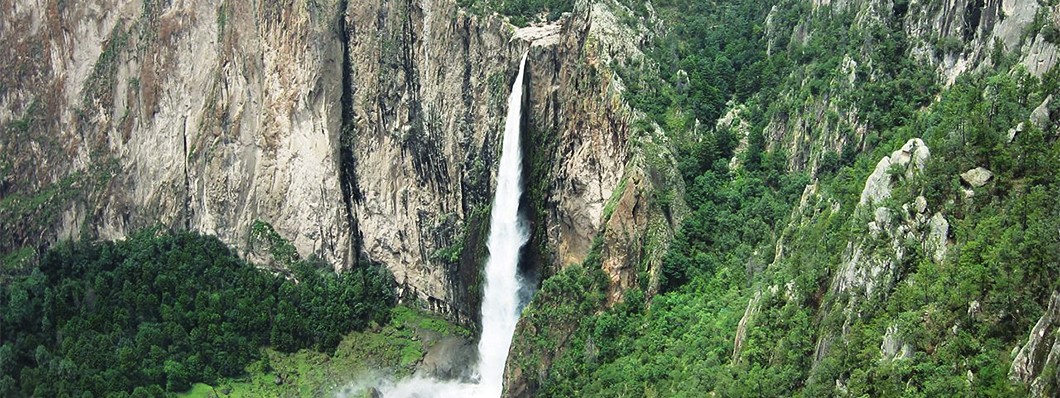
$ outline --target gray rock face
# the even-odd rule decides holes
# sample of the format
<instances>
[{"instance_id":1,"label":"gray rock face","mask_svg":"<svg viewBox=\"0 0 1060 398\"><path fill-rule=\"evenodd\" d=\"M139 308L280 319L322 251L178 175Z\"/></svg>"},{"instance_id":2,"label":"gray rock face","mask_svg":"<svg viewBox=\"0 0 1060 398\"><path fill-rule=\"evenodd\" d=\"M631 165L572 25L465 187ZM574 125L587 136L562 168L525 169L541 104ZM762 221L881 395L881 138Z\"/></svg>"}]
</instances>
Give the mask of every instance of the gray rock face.
<instances>
[{"instance_id":1,"label":"gray rock face","mask_svg":"<svg viewBox=\"0 0 1060 398\"><path fill-rule=\"evenodd\" d=\"M476 212L484 215L477 222L487 222L499 139L503 127L507 96L519 62L530 42L511 39L511 27L499 19L466 14L449 1L367 1L348 4L345 11L348 82L343 138L335 149L342 151L343 176L348 196L343 199L360 239L351 242L369 259L386 265L394 273L402 297L418 299L433 311L448 314L465 322L474 321L478 302L474 292L468 289L469 277L479 268L477 263L456 261L462 247L475 244L468 239L470 216ZM527 66L543 81L556 72L535 67L536 61ZM535 51L534 60L543 62L553 58ZM550 93L546 92L530 101L545 101Z\"/></svg>"},{"instance_id":2,"label":"gray rock face","mask_svg":"<svg viewBox=\"0 0 1060 398\"><path fill-rule=\"evenodd\" d=\"M1050 95L1037 107L1032 112L1030 118L1031 123L1042 130L1046 130L1049 126L1051 119L1050 111L1049 110L1050 104L1053 99L1053 95Z\"/></svg>"},{"instance_id":3,"label":"gray rock face","mask_svg":"<svg viewBox=\"0 0 1060 398\"><path fill-rule=\"evenodd\" d=\"M891 197L891 191L895 186L919 177L918 172L926 165L931 153L920 139L912 139L889 156L883 158L868 178L854 215L867 219L866 234L848 242L838 271L830 284L828 296L835 299L826 305L843 310L844 326L838 331L828 331L819 337L815 357L818 362L826 356L833 343L843 340L850 324L860 316L857 310L862 303L876 301L886 297L902 277L899 265L913 250L922 253L924 257L940 263L945 261L948 243L949 223L941 212L930 213L931 204L922 195L896 208L885 205L885 200ZM912 347L899 340L897 326L888 329L880 347L882 360L892 360L912 356ZM918 241L919 245L908 245Z\"/></svg>"},{"instance_id":4,"label":"gray rock face","mask_svg":"<svg viewBox=\"0 0 1060 398\"><path fill-rule=\"evenodd\" d=\"M184 2L167 6L131 1L72 2L56 10L30 5L2 15L4 27L24 27L4 36L5 46L14 42L39 44L10 47L19 55L1 60L3 70L20 71L17 80L4 82L3 108L41 119L21 137L1 137L3 152L13 154L17 180L7 193L31 194L73 176L98 176L83 181L69 201L53 203L55 211L71 222L58 227L41 218L26 222L4 250L44 240L79 236L82 232L102 238L120 238L132 230L155 224L209 233L244 249L254 220L267 220L305 255L314 254L340 265L350 260L351 229L343 215L336 146L340 136L341 41L333 25L339 4L333 0L311 11L306 5L254 7L240 3L219 8L214 2ZM0 115L1 123L17 115Z\"/></svg>"},{"instance_id":5,"label":"gray rock face","mask_svg":"<svg viewBox=\"0 0 1060 398\"><path fill-rule=\"evenodd\" d=\"M1050 390L1054 395L1060 385L1060 374L1056 370L1060 363L1060 317L1060 293L1054 292L1051 297L1048 308L1031 331L1027 339L1027 343L1020 347L1013 361L1010 371L1010 378L1028 385L1034 397L1048 397Z\"/></svg>"},{"instance_id":6,"label":"gray rock face","mask_svg":"<svg viewBox=\"0 0 1060 398\"><path fill-rule=\"evenodd\" d=\"M947 253L949 229L949 224L945 217L940 213L935 213L928 222L929 232L927 238L924 242L926 251L931 254L934 261L940 263L944 261Z\"/></svg>"},{"instance_id":7,"label":"gray rock face","mask_svg":"<svg viewBox=\"0 0 1060 398\"><path fill-rule=\"evenodd\" d=\"M924 214L927 209L927 200L923 196L919 196L914 200L915 206L915 208L918 214Z\"/></svg>"},{"instance_id":8,"label":"gray rock face","mask_svg":"<svg viewBox=\"0 0 1060 398\"><path fill-rule=\"evenodd\" d=\"M23 118L35 121L22 133L0 135L0 151L11 156L11 181L0 182L0 195L32 195L74 179L70 194L49 202L50 208L22 217L0 215L0 228L13 232L0 239L0 252L84 234L116 240L136 229L154 225L215 235L253 261L268 262L249 246L251 226L258 220L269 223L305 257L317 256L341 268L354 267L362 258L386 265L398 281L402 296L466 324L475 321L479 292L473 288L484 251L475 251L488 211L508 91L522 54L529 51L526 123L528 165L544 170L547 182L535 181L541 207L549 210L533 221L556 258L539 259L551 268L583 260L604 223L603 208L617 186L634 151L629 142L631 111L621 100L621 81L589 77L614 75L604 66L638 50L641 31L625 27L605 8L586 3L557 24L518 31L500 17L469 15L452 0L269 2L260 4L189 1L147 6L132 0L104 0L97 2L69 2L57 10L31 5L14 7L0 16L5 32L0 41L14 56L0 58L0 124ZM619 226L634 228L649 218L641 216ZM639 263L639 251L619 262Z\"/></svg>"},{"instance_id":9,"label":"gray rock face","mask_svg":"<svg viewBox=\"0 0 1060 398\"><path fill-rule=\"evenodd\" d=\"M1060 56L1060 50L1055 44L1048 41L1039 33L1027 47L1026 51L1026 55L1021 62L1031 74L1040 77L1056 65Z\"/></svg>"},{"instance_id":10,"label":"gray rock face","mask_svg":"<svg viewBox=\"0 0 1060 398\"><path fill-rule=\"evenodd\" d=\"M1025 128L1025 122L1021 122L1016 126L1010 129L1007 133L1007 138L1005 142L1010 143L1020 134L1024 132Z\"/></svg>"},{"instance_id":11,"label":"gray rock face","mask_svg":"<svg viewBox=\"0 0 1060 398\"><path fill-rule=\"evenodd\" d=\"M887 330L883 338L880 349L882 355L881 360L899 360L911 358L914 352L914 348L911 344L901 341L898 336L899 331L897 325L891 325Z\"/></svg>"},{"instance_id":12,"label":"gray rock face","mask_svg":"<svg viewBox=\"0 0 1060 398\"><path fill-rule=\"evenodd\" d=\"M868 178L859 200L859 205L869 205L878 203L890 197L896 175L892 175L892 169L899 171L901 176L909 178L924 168L931 152L920 138L915 138L910 140L898 150L880 160L873 172Z\"/></svg>"},{"instance_id":13,"label":"gray rock face","mask_svg":"<svg viewBox=\"0 0 1060 398\"><path fill-rule=\"evenodd\" d=\"M977 168L969 170L961 174L961 179L966 183L972 187L975 188L981 187L991 180L993 176L992 172L982 167L977 167Z\"/></svg>"},{"instance_id":14,"label":"gray rock face","mask_svg":"<svg viewBox=\"0 0 1060 398\"><path fill-rule=\"evenodd\" d=\"M459 337L450 336L441 339L434 343L426 353L422 361L417 368L417 372L422 372L431 377L441 380L456 380L475 376L470 374L477 359L477 351L474 343Z\"/></svg>"},{"instance_id":15,"label":"gray rock face","mask_svg":"<svg viewBox=\"0 0 1060 398\"><path fill-rule=\"evenodd\" d=\"M947 83L951 83L962 73L975 70L988 61L995 43L1000 43L1006 51L1027 54L1023 61L1030 72L1040 77L1046 70L1051 59L1055 64L1055 49L1049 49L1047 43L1043 40L1031 45L1023 40L1027 26L1031 25L1042 4L1035 0L989 0L978 4L970 0L960 0L941 3L922 2L910 3L907 15L906 32L912 37L940 37L961 42L962 46L959 50L945 53L934 47L938 41L922 40L914 52L935 64Z\"/></svg>"},{"instance_id":16,"label":"gray rock face","mask_svg":"<svg viewBox=\"0 0 1060 398\"><path fill-rule=\"evenodd\" d=\"M743 316L739 321L734 342L734 346L732 356L732 361L734 364L739 362L739 360L745 338L746 339L748 327L750 327L753 321L753 319L760 309L761 292L759 290L749 301Z\"/></svg>"},{"instance_id":17,"label":"gray rock face","mask_svg":"<svg viewBox=\"0 0 1060 398\"><path fill-rule=\"evenodd\" d=\"M727 129L737 137L738 144L733 156L730 160L729 167L735 169L739 167L740 163L740 157L738 154L744 152L748 144L748 138L751 127L750 123L744 118L746 111L746 107L742 105L731 107L715 124L715 129Z\"/></svg>"}]
</instances>

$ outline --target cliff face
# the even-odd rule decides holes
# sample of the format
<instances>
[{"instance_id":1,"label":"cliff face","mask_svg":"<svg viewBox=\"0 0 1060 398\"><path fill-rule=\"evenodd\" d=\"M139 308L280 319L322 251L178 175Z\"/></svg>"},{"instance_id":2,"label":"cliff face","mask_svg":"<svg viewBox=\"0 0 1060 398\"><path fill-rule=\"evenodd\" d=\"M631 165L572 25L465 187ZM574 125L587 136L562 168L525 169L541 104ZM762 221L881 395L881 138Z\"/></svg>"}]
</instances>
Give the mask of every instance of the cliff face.
<instances>
[{"instance_id":1,"label":"cliff face","mask_svg":"<svg viewBox=\"0 0 1060 398\"><path fill-rule=\"evenodd\" d=\"M656 21L650 18L628 19L634 13L620 0L579 3L564 30L580 33L568 35L556 48L567 59L582 60L565 64L554 87L558 101L556 124L544 126L557 136L555 148L545 148L553 154L542 158L549 163L529 166L529 193L544 192L545 205L534 233L546 233L545 241L556 245L543 250L555 256L543 275L554 275L566 270L563 280L586 272L603 276L589 291L537 294L525 310L516 330L505 373L505 396L533 396L547 377L553 362L571 349L568 341L591 311L603 311L625 302L627 292L641 290L654 294L658 288L662 259L688 209L684 202L684 183L677 171L673 146L667 133L625 102L626 84L616 69L650 62L642 51L655 34L645 26ZM546 186L533 186L537 175L545 175ZM599 302L590 297L598 290L602 293ZM551 310L562 307L557 317Z\"/></svg>"},{"instance_id":2,"label":"cliff face","mask_svg":"<svg viewBox=\"0 0 1060 398\"><path fill-rule=\"evenodd\" d=\"M823 93L803 80L798 89L814 92L811 96L797 90L783 93L776 99L797 104L802 112L772 118L765 132L775 146L783 148L791 155L788 163L791 170L816 170L825 154L872 148L867 136L876 133L870 119L872 112L887 105L859 103L857 95L865 90L865 85L900 71L886 67L887 62L902 59L934 72L931 77L943 88L952 85L958 77L996 67L999 55L1011 56L1032 75L1040 78L1057 64L1059 47L1045 27L1060 24L1060 8L1033 0L993 0L983 1L961 0L934 2L901 1L816 0L802 3L807 11L792 20L784 20L780 14L799 5L787 4L784 9L775 6L764 23L769 54L796 53L819 45L838 46L835 37L846 35L862 40L860 47L831 53L843 56L838 62L827 62L819 58L812 66L826 65L829 76L814 75L819 72L804 70L800 72L800 78L828 80ZM881 30L893 30L891 37L901 35L902 44L884 50L890 53L882 54L881 49L894 43L882 43ZM855 23L847 25L836 25L839 20Z\"/></svg>"},{"instance_id":3,"label":"cliff face","mask_svg":"<svg viewBox=\"0 0 1060 398\"><path fill-rule=\"evenodd\" d=\"M861 2L855 1L813 1L810 14L782 27L776 7L765 24L771 53L809 49L824 35L849 34L863 41L854 51L847 50L832 72L823 79L807 68L796 67L794 90L780 92L781 100L802 112L776 113L764 130L770 145L791 155L787 164L789 171L804 171L823 180L831 177L821 168L826 156L849 152L871 153L887 135L954 137L962 128L937 133L938 115L953 111L929 109L953 100L944 96L962 78L970 80L997 74L1047 80L1058 62L1054 32L1060 21L1059 7L1034 1ZM926 264L945 270L977 262L961 250L973 250L979 242L967 244L978 220L970 213L983 207L982 187L999 182L980 156L958 170L953 154L943 154L941 160L917 137L881 159L864 180L858 199L845 220L853 233L838 241L838 252L820 253L827 263L816 268L829 270L812 291L793 288L798 278L765 277L753 288L733 340L735 364L739 361L749 326L779 320L762 315L763 301L778 300L773 308L789 305L815 315L812 366L805 384L825 386L827 392L844 394L855 388L849 364L836 365L837 351L867 346L880 364L924 363L940 346L960 344L958 334L987 327L1007 316L986 292L973 292L958 305L959 320L947 325L952 334L926 339L920 330L932 327L934 306L945 299L932 296L914 321L895 315L905 292L925 288ZM937 86L905 120L882 132L873 117L889 104L862 101L857 97L882 76L896 73L879 54L883 35L863 32L891 28L905 45L892 54L925 69ZM1011 378L1037 397L1056 393L1055 297L1040 304L1029 298L1028 305L1048 307L1027 336L1022 329L1003 337L1011 354L1002 357ZM769 273L793 272L799 260L790 254L802 235L811 235L815 223L840 213L841 192L820 193L816 178L780 232ZM1052 92L1022 94L1029 111L1021 111L1010 126L986 128L1001 152L1018 144L1013 140L1030 125L1054 138L1056 115L1048 112ZM960 187L958 196L926 198L925 181L933 178ZM975 93L975 105L997 101L996 88L987 83ZM821 22L837 16L852 16L855 28L841 28ZM1052 291L1052 281L1033 286L1010 287L1012 297L1019 291ZM972 386L983 371L967 365L965 380ZM1026 150L1048 152L1051 140ZM925 165L933 163L935 176L924 176ZM732 113L722 123L733 126ZM823 89L808 83L823 80ZM917 117L931 122L913 123ZM916 95L911 89L900 94Z\"/></svg>"},{"instance_id":4,"label":"cliff face","mask_svg":"<svg viewBox=\"0 0 1060 398\"><path fill-rule=\"evenodd\" d=\"M16 268L55 240L82 236L113 239L152 225L214 234L249 258L267 266L273 259L253 239L255 227L267 222L303 256L317 256L341 269L367 261L383 263L396 277L402 297L469 325L477 319L493 180L508 91L522 54L529 52L524 142L525 210L534 230L523 262L529 272L546 278L573 264L591 264L603 273L573 274L601 292L567 319L530 320L520 325L512 353L534 361L514 361L507 374L509 395L531 394L548 375L583 318L622 303L635 286L651 297L657 290L662 257L688 210L670 141L702 133L665 131L622 101L626 86L616 69L651 69L643 51L665 27L647 4L641 19L619 0L583 1L555 24L517 29L498 16L468 14L451 0L279 1L254 5L237 2L73 1L8 1L0 4L0 45L10 52L0 63L0 197L0 262ZM850 375L832 374L827 361L850 341L849 328L908 282L914 264L946 265L965 204L975 190L948 202L910 193L935 157L920 131L879 131L889 103L864 99L860 94L921 96L902 117L925 113L958 78L1006 64L1040 79L1057 64L1056 28L1060 8L1033 0L957 0L942 2L817 0L780 2L761 24L769 55L787 54L794 64L770 97L752 96L718 121L697 121L696 126L727 126L744 138L731 164L737 170L751 129L762 129L768 150L787 153L787 171L822 176L823 164L877 150L891 155L843 178L865 184L854 204L815 180L789 218L770 227L769 244L747 261L749 283L736 311L731 366L741 365L743 346L768 341L754 332L786 303L813 318L810 382L841 389ZM1055 298L1013 360L1010 374L1044 394L1055 384ZM834 263L805 268L786 252L810 246L811 226L834 217L850 227L835 243ZM907 321L879 320L883 358L902 359L913 346ZM1050 96L1034 96L1033 112L1008 132L1007 143L1026 130L1048 131L1056 117ZM906 87L888 88L896 73L914 69L895 60L929 66ZM530 304L529 315L543 305L566 304L563 294ZM902 137L893 147L882 147L885 133ZM969 301L968 318L988 312ZM819 272L811 282L796 278L808 270ZM548 334L544 348L528 337Z\"/></svg>"},{"instance_id":5,"label":"cliff face","mask_svg":"<svg viewBox=\"0 0 1060 398\"><path fill-rule=\"evenodd\" d=\"M348 20L352 109L342 143L348 175L351 211L367 257L391 266L400 283L436 308L456 301L461 319L478 310L477 272L486 253L476 244L486 234L493 177L509 86L522 53L529 51L525 128L524 184L528 193L524 209L533 221L534 237L527 266L531 272L551 274L564 265L581 262L602 225L603 207L620 180L632 151L628 141L631 112L610 92L614 83L591 67L600 60L590 32L596 14L585 4L555 24L516 29L496 18L468 15L448 2L404 3L383 2L373 5L351 5Z\"/></svg>"},{"instance_id":6,"label":"cliff face","mask_svg":"<svg viewBox=\"0 0 1060 398\"><path fill-rule=\"evenodd\" d=\"M1034 396L1047 396L1051 393L1055 396L1060 385L1060 375L1057 371L1057 367L1060 363L1060 335L1057 331L1060 326L1060 293L1053 292L1049 301L1048 308L1032 329L1025 345L1019 347L1014 357L1010 373L1012 379L1025 383Z\"/></svg>"},{"instance_id":7,"label":"cliff face","mask_svg":"<svg viewBox=\"0 0 1060 398\"><path fill-rule=\"evenodd\" d=\"M810 181L789 214L749 228L767 236L734 265L710 257L714 250L738 253L740 241L703 253L707 266L667 263L699 278L663 296L653 297L650 232L627 235L629 231L672 231L682 218L683 202L666 208L663 194L628 187L674 187L681 197L681 183L652 172L652 143L709 138L714 121L699 120L684 131L650 132L661 128L632 129L633 153L611 201L605 202L603 232L584 269L574 267L547 281L523 315L507 369L506 395L593 395L711 394L722 395L897 395L901 393L963 394L955 391L1019 391L1022 387L1041 397L1055 391L1055 300L1045 300L1055 289L1055 268L1017 262L1031 250L992 263L993 250L1016 252L1020 234L1033 229L1015 220L1037 205L997 205L1003 200L1020 203L1052 178L1026 182L1039 169L1011 167L1009 162L1052 154L1056 131L1054 104L1057 6L1031 1L957 1L935 2L829 1L778 1L761 25L767 52L784 72L742 103L732 103L717 125L737 133L742 140L730 164L737 171L722 177L738 184L767 170L741 169L753 134L762 131L765 153L787 161L776 173ZM691 229L740 229L693 212ZM669 70L674 90L696 83L694 71ZM662 38L659 52L683 52L682 41ZM643 35L648 41L667 32L665 20ZM662 106L666 119L688 109L669 103ZM639 262L612 261L642 250ZM698 231L700 239L727 238L725 234ZM712 180L704 173L704 186L725 188ZM596 6L621 10L623 6L601 1ZM1057 214L1045 207L1034 219ZM637 59L637 50L615 58ZM635 307L617 305L625 295ZM754 203L752 198L732 199L732 203ZM689 205L714 212L725 208ZM742 215L732 223L759 219ZM1047 254L1041 264L1055 264Z\"/></svg>"},{"instance_id":8,"label":"cliff face","mask_svg":"<svg viewBox=\"0 0 1060 398\"><path fill-rule=\"evenodd\" d=\"M155 2L105 0L89 2L4 2L0 43L13 54L0 60L0 113L1 227L8 231L0 245L9 266L17 266L54 240L84 236L115 240L136 229L157 225L214 234L252 260L267 265L272 257L253 240L253 226L268 223L303 256L316 256L342 269L367 261L385 264L395 274L401 296L464 323L474 323L479 303L479 270L486 254L484 244L506 98L522 53L530 51L526 126L527 211L535 226L528 270L547 274L583 259L604 222L604 209L634 153L628 141L631 111L617 98L614 78L595 67L611 62L609 54L635 50L635 43L589 32L614 24L614 17L583 3L555 24L518 30L500 17L469 14L448 0L282 2L261 3L181 1ZM639 262L639 253L621 261ZM594 22L607 15L611 24Z\"/></svg>"},{"instance_id":9,"label":"cliff face","mask_svg":"<svg viewBox=\"0 0 1060 398\"><path fill-rule=\"evenodd\" d=\"M813 0L812 7L813 12L840 13L850 12L858 24L882 23L891 20L901 25L903 31L912 41L909 56L932 63L949 84L962 73L981 68L983 62L992 62L988 59L997 44L1006 50L1018 52L1031 72L1039 76L1056 64L1056 45L1048 41L1039 31L1030 32L1026 29L1037 21L1040 10L1055 17L1055 7L1033 0L957 0L937 2L898 1L880 2L856 0ZM803 42L815 33L808 18L796 28L796 38Z\"/></svg>"},{"instance_id":10,"label":"cliff face","mask_svg":"<svg viewBox=\"0 0 1060 398\"><path fill-rule=\"evenodd\" d=\"M4 69L15 71L4 84L4 125L3 152L11 170L3 194L14 202L37 196L72 176L79 177L61 194L25 214L5 214L3 220L15 229L3 250L86 234L103 238L119 238L131 230L158 223L168 227L193 229L212 234L237 247L245 247L252 221L260 219L271 223L305 255L314 253L332 262L350 259L350 228L343 214L337 162L342 88L341 45L335 27L337 8L319 9L279 4L257 7L234 3L215 4L182 2L168 4L114 1L85 3L4 4L4 39L16 55L4 58ZM28 120L21 128L12 128L12 120ZM79 178L88 175L103 175L94 179Z\"/></svg>"},{"instance_id":11,"label":"cliff face","mask_svg":"<svg viewBox=\"0 0 1060 398\"><path fill-rule=\"evenodd\" d=\"M471 323L478 308L477 273L481 266L476 244L488 225L493 175L504 121L505 101L521 55L528 48L527 41L511 41L512 27L497 18L467 15L448 2L382 2L349 4L345 20L348 85L340 152L346 206L351 222L359 233L352 241L368 259L386 264L394 273L403 296L421 299L434 311L450 314L463 321Z\"/></svg>"}]
</instances>

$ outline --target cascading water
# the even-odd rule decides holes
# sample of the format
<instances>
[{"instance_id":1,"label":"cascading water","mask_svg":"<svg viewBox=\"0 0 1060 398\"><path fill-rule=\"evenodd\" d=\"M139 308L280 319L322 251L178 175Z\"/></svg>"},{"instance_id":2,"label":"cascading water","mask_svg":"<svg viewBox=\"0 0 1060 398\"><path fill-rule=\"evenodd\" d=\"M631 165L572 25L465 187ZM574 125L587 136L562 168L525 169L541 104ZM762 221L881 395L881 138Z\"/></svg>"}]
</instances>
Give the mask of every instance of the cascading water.
<instances>
[{"instance_id":1,"label":"cascading water","mask_svg":"<svg viewBox=\"0 0 1060 398\"><path fill-rule=\"evenodd\" d=\"M481 309L482 319L482 334L478 345L479 359L474 373L479 377L475 383L445 382L419 376L395 383L378 380L375 387L386 397L500 397L503 387L503 374L514 331L524 302L520 298L520 291L523 287L518 271L519 253L528 240L529 234L527 224L518 211L522 190L522 159L520 138L522 113L524 72L527 55L523 55L520 67L509 97L507 114L497 178L497 187L491 210L490 234L487 243L490 255L485 268L486 281Z\"/></svg>"},{"instance_id":2,"label":"cascading water","mask_svg":"<svg viewBox=\"0 0 1060 398\"><path fill-rule=\"evenodd\" d=\"M481 396L496 397L502 393L503 370L521 308L519 293L521 283L518 273L519 252L529 237L526 224L518 212L519 204L522 193L520 127L522 112L523 75L527 56L524 54L517 77L510 94L500 164L498 169L497 188L491 211L491 227L487 245L490 255L486 268L486 280L482 308L482 334L478 347Z\"/></svg>"}]
</instances>

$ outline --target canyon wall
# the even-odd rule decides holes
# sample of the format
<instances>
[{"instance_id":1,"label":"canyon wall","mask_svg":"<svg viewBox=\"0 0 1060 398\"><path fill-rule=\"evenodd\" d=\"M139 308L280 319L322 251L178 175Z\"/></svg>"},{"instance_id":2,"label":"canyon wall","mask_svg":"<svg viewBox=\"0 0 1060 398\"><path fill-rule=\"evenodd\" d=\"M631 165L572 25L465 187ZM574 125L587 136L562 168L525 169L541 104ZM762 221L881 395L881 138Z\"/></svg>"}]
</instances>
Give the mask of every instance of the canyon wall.
<instances>
[{"instance_id":1,"label":"canyon wall","mask_svg":"<svg viewBox=\"0 0 1060 398\"><path fill-rule=\"evenodd\" d=\"M635 152L629 143L631 112L618 98L614 74L602 73L616 55L636 49L635 37L610 35L616 17L585 1L553 24L518 29L499 15L476 15L461 9L452 0L223 2L106 0L75 2L53 1L3 1L0 42L10 53L0 61L0 124L5 132L0 137L0 228L7 231L0 245L6 267L17 268L56 240L79 238L118 239L141 228L189 229L217 236L247 258L266 267L281 267L258 237L269 228L291 243L302 258L316 257L341 270L371 262L384 265L394 274L402 298L470 325L477 317L485 237L507 92L522 53L530 51L526 128L528 198L525 207L536 229L529 269L546 274L583 259L604 222L604 210Z\"/></svg>"}]
</instances>

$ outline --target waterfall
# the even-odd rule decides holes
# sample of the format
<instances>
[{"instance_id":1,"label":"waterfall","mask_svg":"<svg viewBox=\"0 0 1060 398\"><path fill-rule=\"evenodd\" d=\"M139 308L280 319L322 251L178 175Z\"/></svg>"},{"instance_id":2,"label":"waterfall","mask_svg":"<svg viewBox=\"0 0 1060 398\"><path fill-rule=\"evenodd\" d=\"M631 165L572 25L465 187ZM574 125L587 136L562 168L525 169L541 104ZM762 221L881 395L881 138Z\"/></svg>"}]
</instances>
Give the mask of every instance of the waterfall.
<instances>
[{"instance_id":1,"label":"waterfall","mask_svg":"<svg viewBox=\"0 0 1060 398\"><path fill-rule=\"evenodd\" d=\"M485 269L486 281L481 311L482 315L482 335L478 346L479 358L478 368L480 377L481 396L497 397L501 395L504 367L521 309L519 294L521 283L518 273L519 252L528 240L529 235L525 221L518 212L522 189L522 159L520 142L523 95L523 80L526 57L524 53L517 77L512 87L508 102L508 109L497 181L497 187L492 207L490 233L487 244L490 256Z\"/></svg>"},{"instance_id":2,"label":"waterfall","mask_svg":"<svg viewBox=\"0 0 1060 398\"><path fill-rule=\"evenodd\" d=\"M524 54L509 99L495 194L492 204L490 231L487 242L489 256L484 271L486 276L481 311L482 334L478 346L479 359L473 372L478 376L475 383L449 382L441 381L419 375L395 383L387 380L378 380L364 385L376 389L385 397L473 397L492 398L501 396L503 385L503 374L514 331L524 302L520 298L520 291L524 288L518 272L519 252L529 239L528 225L518 211L522 190L522 160L520 139L522 112L524 71L528 54Z\"/></svg>"}]
</instances>

